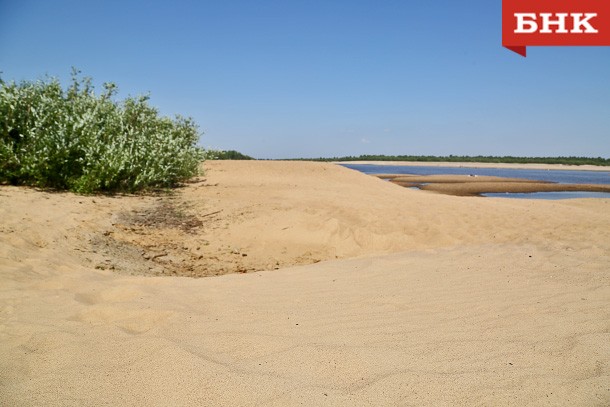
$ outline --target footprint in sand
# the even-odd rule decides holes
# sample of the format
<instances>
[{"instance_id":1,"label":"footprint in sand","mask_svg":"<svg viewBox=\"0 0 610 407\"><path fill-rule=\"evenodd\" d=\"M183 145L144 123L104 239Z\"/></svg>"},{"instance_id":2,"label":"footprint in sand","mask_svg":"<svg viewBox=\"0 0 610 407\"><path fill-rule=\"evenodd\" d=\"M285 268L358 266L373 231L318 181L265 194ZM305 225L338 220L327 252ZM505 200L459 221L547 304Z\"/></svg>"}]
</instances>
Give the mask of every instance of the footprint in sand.
<instances>
[{"instance_id":1,"label":"footprint in sand","mask_svg":"<svg viewBox=\"0 0 610 407\"><path fill-rule=\"evenodd\" d=\"M113 325L126 332L132 334L141 334L163 323L173 312L138 308L145 305L138 305L137 299L142 298L144 294L138 290L126 288L112 288L107 290L83 292L75 294L74 299L87 307L69 318L70 320L93 325Z\"/></svg>"},{"instance_id":2,"label":"footprint in sand","mask_svg":"<svg viewBox=\"0 0 610 407\"><path fill-rule=\"evenodd\" d=\"M124 307L105 305L93 305L73 315L69 320L97 326L109 325L113 325L127 333L134 334L140 334L148 331L161 324L170 317L173 313L168 311L147 310L133 309L127 309Z\"/></svg>"},{"instance_id":3,"label":"footprint in sand","mask_svg":"<svg viewBox=\"0 0 610 407\"><path fill-rule=\"evenodd\" d=\"M145 294L137 289L129 288L124 288L118 287L102 290L93 290L85 292L76 293L74 297L76 301L86 305L91 305L105 303L109 303L126 302L137 297L141 297Z\"/></svg>"}]
</instances>

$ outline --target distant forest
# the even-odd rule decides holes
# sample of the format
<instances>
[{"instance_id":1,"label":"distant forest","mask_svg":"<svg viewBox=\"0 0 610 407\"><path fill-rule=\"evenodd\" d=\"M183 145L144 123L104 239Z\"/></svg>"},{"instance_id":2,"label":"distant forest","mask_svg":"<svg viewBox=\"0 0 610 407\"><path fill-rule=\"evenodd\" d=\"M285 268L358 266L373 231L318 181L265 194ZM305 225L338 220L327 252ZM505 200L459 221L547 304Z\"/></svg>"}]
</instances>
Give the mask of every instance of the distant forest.
<instances>
[{"instance_id":1,"label":"distant forest","mask_svg":"<svg viewBox=\"0 0 610 407\"><path fill-rule=\"evenodd\" d=\"M221 150L208 149L206 152L206 158L212 160L252 160L253 158L249 156L234 150Z\"/></svg>"},{"instance_id":2,"label":"distant forest","mask_svg":"<svg viewBox=\"0 0 610 407\"><path fill-rule=\"evenodd\" d=\"M459 156L455 155L443 156L426 156L404 155L393 156L385 155L362 155L358 156L351 156L327 158L319 158L301 159L311 161L402 161L425 162L466 162L489 163L509 163L528 164L532 163L541 164L587 165L606 166L610 166L610 159L585 157L525 157L503 156Z\"/></svg>"}]
</instances>

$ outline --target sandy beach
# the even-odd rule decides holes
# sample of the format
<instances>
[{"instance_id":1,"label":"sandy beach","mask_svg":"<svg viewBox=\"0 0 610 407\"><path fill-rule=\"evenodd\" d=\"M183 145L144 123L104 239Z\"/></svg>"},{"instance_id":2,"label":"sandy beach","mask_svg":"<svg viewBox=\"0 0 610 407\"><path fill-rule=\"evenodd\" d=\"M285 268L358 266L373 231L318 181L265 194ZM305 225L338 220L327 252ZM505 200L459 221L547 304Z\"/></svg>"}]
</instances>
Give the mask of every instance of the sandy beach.
<instances>
[{"instance_id":1,"label":"sandy beach","mask_svg":"<svg viewBox=\"0 0 610 407\"><path fill-rule=\"evenodd\" d=\"M0 185L0 406L68 406L139 405L162 406L281 406L304 405L353 406L403 405L426 406L610 406L610 199L583 199L552 201L449 196L413 190L333 164L304 162L205 162L206 174L169 194L142 196L82 196Z\"/></svg>"}]
</instances>

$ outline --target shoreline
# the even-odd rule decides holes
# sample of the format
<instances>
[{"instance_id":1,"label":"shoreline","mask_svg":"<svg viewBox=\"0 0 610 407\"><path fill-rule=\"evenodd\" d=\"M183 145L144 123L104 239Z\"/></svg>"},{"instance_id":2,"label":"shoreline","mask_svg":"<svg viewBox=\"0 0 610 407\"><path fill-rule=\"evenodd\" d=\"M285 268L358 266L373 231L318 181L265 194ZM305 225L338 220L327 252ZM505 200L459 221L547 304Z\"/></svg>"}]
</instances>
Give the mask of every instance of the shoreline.
<instances>
[{"instance_id":1,"label":"shoreline","mask_svg":"<svg viewBox=\"0 0 610 407\"><path fill-rule=\"evenodd\" d=\"M576 165L554 164L500 163L455 162L440 162L386 161L332 161L333 164L371 165L386 166L418 166L464 168L495 168L518 169L556 170L594 171L606 172L610 172L610 167L606 167L590 165Z\"/></svg>"},{"instance_id":2,"label":"shoreline","mask_svg":"<svg viewBox=\"0 0 610 407\"><path fill-rule=\"evenodd\" d=\"M517 178L509 178L490 176L446 175L416 175L394 174L369 174L375 177L385 180L397 185L408 188L417 188L421 190L456 196L481 196L486 193L525 193L548 192L596 192L607 193L610 199L610 185L602 184L567 184Z\"/></svg>"}]
</instances>

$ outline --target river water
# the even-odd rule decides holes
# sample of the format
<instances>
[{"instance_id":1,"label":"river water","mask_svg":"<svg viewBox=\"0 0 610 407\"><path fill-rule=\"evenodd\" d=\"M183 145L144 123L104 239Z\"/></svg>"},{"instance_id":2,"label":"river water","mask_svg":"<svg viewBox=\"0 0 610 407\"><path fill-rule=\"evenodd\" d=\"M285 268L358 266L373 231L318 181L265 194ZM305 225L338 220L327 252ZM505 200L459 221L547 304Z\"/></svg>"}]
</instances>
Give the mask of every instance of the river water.
<instances>
[{"instance_id":1,"label":"river water","mask_svg":"<svg viewBox=\"0 0 610 407\"><path fill-rule=\"evenodd\" d=\"M425 175L469 175L490 176L545 181L568 184L610 184L610 169L606 171L560 170L523 169L501 168L478 168L456 167L384 165L356 164L341 164L344 166L368 174L402 174ZM519 193L482 194L485 196L494 197L514 198L545 199L590 198L610 198L610 193L588 192L540 192L527 194Z\"/></svg>"}]
</instances>

